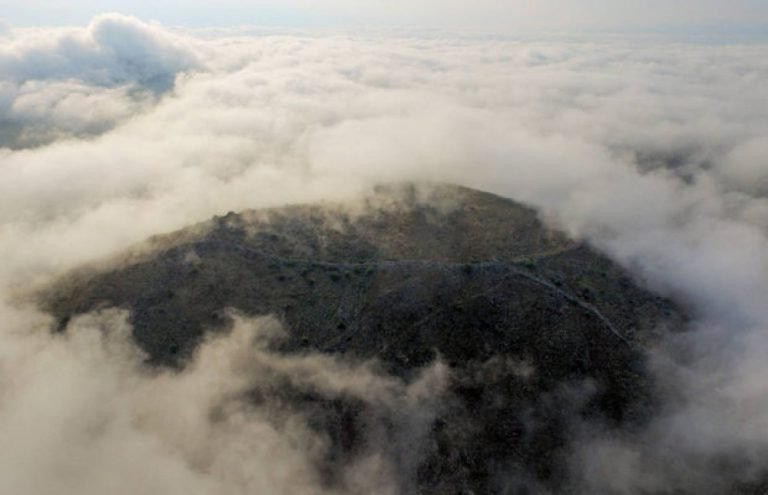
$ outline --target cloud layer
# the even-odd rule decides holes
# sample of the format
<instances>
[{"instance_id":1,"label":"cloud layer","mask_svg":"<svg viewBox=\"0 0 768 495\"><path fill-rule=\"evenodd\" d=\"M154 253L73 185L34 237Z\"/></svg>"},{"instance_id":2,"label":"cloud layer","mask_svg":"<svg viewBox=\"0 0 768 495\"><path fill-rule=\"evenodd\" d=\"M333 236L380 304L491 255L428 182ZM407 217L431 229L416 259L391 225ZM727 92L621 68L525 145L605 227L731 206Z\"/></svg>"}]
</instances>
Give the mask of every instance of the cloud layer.
<instances>
[{"instance_id":1,"label":"cloud layer","mask_svg":"<svg viewBox=\"0 0 768 495\"><path fill-rule=\"evenodd\" d=\"M250 482L227 470L230 457L242 453L233 437L263 438L278 448L293 471L267 482L279 493L317 493L311 468L313 449L322 449L300 420L277 431L273 423L236 408L221 426L195 423L195 427L224 429L197 445L182 445L158 424L174 417L162 394L175 397L194 382L220 376L242 385L229 371L211 371L205 356L228 344L213 343L202 352L199 364L180 376L148 376L127 348L86 329L56 340L45 336L46 318L10 304L17 290L86 261L109 255L143 238L230 210L349 196L381 180L440 180L482 188L529 202L566 229L595 243L656 290L689 304L697 331L670 338L654 358L669 401L664 413L643 432L617 432L598 425L581 425L586 439L574 446L574 478L584 493L657 493L674 486L692 493L719 493L761 477L768 440L763 357L768 341L768 204L767 200L768 68L763 45L693 44L618 39L515 41L424 37L313 35L241 36L227 33L204 37L172 31L123 16L107 14L81 29L33 29L12 31L0 41L0 239L3 349L0 364L10 378L0 382L1 412L4 434L24 454L12 470L9 450L0 448L0 482L16 493L50 493L32 465L44 451L50 472L67 473L73 492L87 485L112 492L113 482L145 468L145 459L157 459L163 475L146 493L245 492ZM409 397L409 387L367 373L372 384L385 382L383 396L396 403ZM247 451L266 476L278 476L268 454ZM362 484L351 492L398 493L402 486ZM106 467L100 454L116 446L133 450ZM321 367L344 377L353 372L329 360ZM228 404L220 397L202 396L195 407ZM104 326L103 315L77 323L82 327ZM222 459L197 459L197 449L211 451ZM108 326L121 327L120 318L109 314ZM160 410L136 411L155 403ZM725 461L728 469L711 469Z\"/></svg>"},{"instance_id":2,"label":"cloud layer","mask_svg":"<svg viewBox=\"0 0 768 495\"><path fill-rule=\"evenodd\" d=\"M4 41L0 47L0 108L3 116L0 120L0 145L16 148L47 143L63 137L84 137L101 134L126 118L139 112L157 95L172 89L176 74L197 67L200 62L185 41L158 28L128 17L103 15L94 19L86 29L64 29L53 32L30 28Z\"/></svg>"},{"instance_id":3,"label":"cloud layer","mask_svg":"<svg viewBox=\"0 0 768 495\"><path fill-rule=\"evenodd\" d=\"M416 468L403 463L419 451L419 441L428 431L447 377L445 367L436 363L410 385L377 374L370 366L344 365L324 356L278 357L266 351L267 345L283 333L277 322L269 318L250 320L235 316L230 334L207 342L183 371L147 370L137 349L131 342L126 313L113 310L82 316L70 324L66 333L53 338L47 333L18 334L3 359L14 376L1 384L4 402L0 436L15 447L0 450L0 491L35 494L72 493L154 494L161 493L237 494L259 492L282 494L336 494L399 493L409 488L399 471ZM339 475L341 481L333 486L326 485L316 467L332 449L327 437L311 428L305 412L292 408L286 390L314 394L326 399L347 398L364 403L360 416L376 411L368 420L366 447ZM265 398L259 405L250 399L257 394ZM386 424L380 418L395 419L395 424Z\"/></svg>"}]
</instances>

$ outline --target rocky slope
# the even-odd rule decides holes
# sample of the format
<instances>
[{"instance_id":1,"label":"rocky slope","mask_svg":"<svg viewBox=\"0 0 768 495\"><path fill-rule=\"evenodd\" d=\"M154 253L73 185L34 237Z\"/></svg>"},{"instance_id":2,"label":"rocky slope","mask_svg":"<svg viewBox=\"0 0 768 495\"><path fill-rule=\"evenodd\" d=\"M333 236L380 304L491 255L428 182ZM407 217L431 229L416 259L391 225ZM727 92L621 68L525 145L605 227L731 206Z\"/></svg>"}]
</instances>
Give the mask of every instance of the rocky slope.
<instances>
[{"instance_id":1,"label":"rocky slope","mask_svg":"<svg viewBox=\"0 0 768 495\"><path fill-rule=\"evenodd\" d=\"M130 308L135 339L155 365L181 366L208 329L226 327L226 307L251 315L275 314L289 330L289 338L274 347L277 353L323 352L349 360L377 359L383 371L408 382L421 369L438 358L449 366L451 382L414 472L407 473L409 490L427 493L514 493L519 486L561 492L568 489L568 444L573 428L583 419L626 425L640 424L653 406L653 386L644 370L642 347L666 326L679 326L684 319L677 307L641 288L623 270L589 247L543 225L532 210L495 195L453 186L409 185L380 188L354 205L307 205L229 214L172 234L156 237L119 260L75 271L41 294L41 305L63 325L73 316L105 305ZM313 427L326 433L334 446L322 468L333 485L333 466L349 461L364 438L371 407L350 399L317 397L307 390L274 391L317 419Z\"/></svg>"}]
</instances>

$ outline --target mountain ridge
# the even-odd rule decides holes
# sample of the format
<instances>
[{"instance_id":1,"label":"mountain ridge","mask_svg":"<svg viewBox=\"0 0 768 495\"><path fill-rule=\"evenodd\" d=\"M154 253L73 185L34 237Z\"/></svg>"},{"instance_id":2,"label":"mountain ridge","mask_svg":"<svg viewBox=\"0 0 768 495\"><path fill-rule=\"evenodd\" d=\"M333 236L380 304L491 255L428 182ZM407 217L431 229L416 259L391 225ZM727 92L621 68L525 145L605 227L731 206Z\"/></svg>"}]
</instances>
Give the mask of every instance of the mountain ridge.
<instances>
[{"instance_id":1,"label":"mountain ridge","mask_svg":"<svg viewBox=\"0 0 768 495\"><path fill-rule=\"evenodd\" d=\"M41 294L41 305L64 327L73 316L111 305L130 310L135 340L154 365L181 366L211 329L227 327L229 307L249 316L274 315L286 328L289 336L272 350L281 353L319 352L357 361L376 359L384 372L407 382L437 358L445 362L452 375L445 410L435 421L431 451L425 453L418 476L420 491L456 494L457 487L482 493L493 489L499 465L516 465L549 489L560 490L567 479L566 453L571 423L577 418L620 424L642 423L654 406L653 380L645 369L644 347L666 326L679 326L686 318L675 305L637 286L627 272L588 246L544 225L533 210L507 199L477 191L446 185L398 185L379 188L353 207L337 205L307 205L228 214L166 236L151 238L148 248L110 268L89 269L63 279ZM348 433L339 433L340 420L360 438L365 425L356 419L357 402L314 404L328 415L318 428L335 433L334 447L341 458L349 454ZM305 400L293 399L297 408L308 407ZM457 449L466 454L457 458L446 453Z\"/></svg>"}]
</instances>

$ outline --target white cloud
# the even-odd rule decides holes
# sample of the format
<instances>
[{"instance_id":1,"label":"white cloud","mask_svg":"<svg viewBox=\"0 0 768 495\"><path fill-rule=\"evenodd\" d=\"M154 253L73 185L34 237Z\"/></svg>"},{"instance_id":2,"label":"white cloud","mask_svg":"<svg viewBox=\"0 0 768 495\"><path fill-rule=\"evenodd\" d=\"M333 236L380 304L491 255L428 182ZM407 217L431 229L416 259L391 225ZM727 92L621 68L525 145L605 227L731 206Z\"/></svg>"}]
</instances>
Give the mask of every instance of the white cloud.
<instances>
[{"instance_id":1,"label":"white cloud","mask_svg":"<svg viewBox=\"0 0 768 495\"><path fill-rule=\"evenodd\" d=\"M14 372L0 383L4 404L0 412L0 436L15 447L0 449L0 490L6 493L51 494L55 493L108 494L208 493L237 494L265 491L276 494L353 494L398 492L401 481L393 472L393 465L419 448L418 441L429 429L436 402L447 380L446 368L437 363L410 385L379 375L366 365L345 365L325 356L277 357L264 348L283 333L277 322L269 318L248 320L236 316L232 332L206 342L184 371L147 371L136 348L131 344L126 312L112 310L83 316L72 322L65 334L54 336L24 328L3 354L3 365ZM325 486L314 466L329 450L328 438L309 428L306 414L275 397L259 408L247 399L256 391L267 398L284 395L289 384L299 392L310 391L326 398L349 397L372 406L368 443L342 475L339 486ZM390 445L378 429L392 428L403 437L388 435ZM377 417L400 418L396 424L377 424ZM276 382L281 382L281 391L275 392Z\"/></svg>"},{"instance_id":2,"label":"white cloud","mask_svg":"<svg viewBox=\"0 0 768 495\"><path fill-rule=\"evenodd\" d=\"M115 14L97 16L85 29L73 28L63 28L56 30L34 29L17 30L11 39L5 41L0 52L0 73L6 79L18 82L33 80L68 79L80 80L95 85L112 86L127 83L138 83L155 89L165 89L179 71L192 68L197 64L194 54L184 42L161 28L141 22L134 18Z\"/></svg>"},{"instance_id":3,"label":"white cloud","mask_svg":"<svg viewBox=\"0 0 768 495\"><path fill-rule=\"evenodd\" d=\"M12 36L0 43L0 109L4 110L0 122L0 146L21 147L36 146L64 137L80 137L100 134L139 111L157 95L171 90L177 74L199 67L200 62L188 42L159 28L122 15L112 14L97 16L85 29L67 28L52 30L31 29L14 31Z\"/></svg>"}]
</instances>

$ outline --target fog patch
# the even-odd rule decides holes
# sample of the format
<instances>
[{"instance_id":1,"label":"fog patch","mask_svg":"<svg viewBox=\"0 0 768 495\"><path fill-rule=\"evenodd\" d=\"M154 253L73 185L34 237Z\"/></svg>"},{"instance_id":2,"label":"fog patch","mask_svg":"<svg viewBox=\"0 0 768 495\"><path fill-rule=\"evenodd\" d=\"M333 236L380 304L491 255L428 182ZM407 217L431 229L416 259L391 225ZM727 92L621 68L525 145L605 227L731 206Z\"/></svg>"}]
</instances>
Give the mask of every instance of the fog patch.
<instances>
[{"instance_id":1,"label":"fog patch","mask_svg":"<svg viewBox=\"0 0 768 495\"><path fill-rule=\"evenodd\" d=\"M149 368L131 340L127 312L109 309L76 317L62 333L50 337L41 327L36 333L5 334L4 368L9 371L0 385L0 436L14 448L2 450L1 490L10 493L248 493L255 490L273 493L402 493L413 481L406 476L415 469L420 445L431 425L447 380L447 368L436 363L410 384L379 374L371 364L346 364L321 355L281 356L267 350L284 332L272 318L247 319L235 315L229 332L207 339L183 370ZM325 432L311 428L312 418L290 401L290 393L315 394L325 400L345 398L366 404L360 414L369 415L362 449L330 480L322 471L332 446Z\"/></svg>"}]
</instances>

